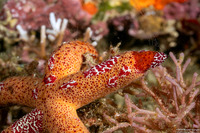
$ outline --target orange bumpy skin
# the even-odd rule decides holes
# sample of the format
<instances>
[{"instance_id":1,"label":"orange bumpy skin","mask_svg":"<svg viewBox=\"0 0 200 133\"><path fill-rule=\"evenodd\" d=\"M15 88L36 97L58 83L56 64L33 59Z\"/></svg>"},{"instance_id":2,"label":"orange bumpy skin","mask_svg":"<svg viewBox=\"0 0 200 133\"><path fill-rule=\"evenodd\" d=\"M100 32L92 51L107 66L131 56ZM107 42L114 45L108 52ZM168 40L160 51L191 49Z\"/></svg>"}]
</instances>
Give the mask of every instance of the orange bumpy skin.
<instances>
[{"instance_id":1,"label":"orange bumpy skin","mask_svg":"<svg viewBox=\"0 0 200 133\"><path fill-rule=\"evenodd\" d=\"M5 81L1 82L0 87L0 106L6 106L10 104L11 104L25 105L31 107L35 107L35 102L32 98L37 96L35 95L33 90L42 82L42 79L31 77L12 77L7 79Z\"/></svg>"},{"instance_id":2,"label":"orange bumpy skin","mask_svg":"<svg viewBox=\"0 0 200 133\"><path fill-rule=\"evenodd\" d=\"M0 97L2 97L10 103L18 103L28 105L26 106L33 105L30 107L36 107L36 109L3 131L3 133L8 132L29 132L33 131L38 132L61 132L72 133L76 132L81 133L87 133L89 132L77 115L76 110L81 107L95 100L119 89L129 84L134 80L140 78L150 68L156 67L162 63L167 57L165 54L157 52L149 51L142 51L138 52L134 51L129 51L113 57L108 60L85 71L79 71L82 60L81 58L78 63L80 67L75 67L72 61L71 64L74 66L65 65L64 60L70 61L70 59L64 59L64 57L59 55L63 55L63 49L59 48L53 53L54 57L53 65L49 65L55 69L50 69L48 62L46 70L46 75L43 80L39 79L32 80L33 82L37 81L40 83L29 83L26 81L31 81L29 77L21 79L20 77L16 77L18 85L16 92L17 94L15 98L15 93L6 93L10 91L9 87L13 86L13 83L9 85L9 80L14 82L12 77L0 83ZM82 50L82 46L83 42L75 41L66 44L73 47L66 49L73 51L68 58L75 58L77 59L83 55L79 54L72 54ZM20 93L23 97L27 93L23 91L19 91L24 89L24 86L29 87L29 90L32 90L32 98L28 98L28 102L24 103L18 98ZM88 43L89 47L85 52L90 52L95 55L97 55L95 50ZM56 80L47 80L52 82L46 82L48 73L50 75L56 75ZM11 98L18 99L10 102L6 97L5 93L14 96ZM78 44L77 43L81 45L74 48L74 44ZM65 70L64 74L58 70ZM0 100L0 105L5 105L5 102L2 104ZM62 66L67 69L58 68ZM55 59L56 56L60 58ZM17 125L19 126L17 129ZM63 47L67 46L60 46ZM76 61L72 59L71 60Z\"/></svg>"},{"instance_id":3,"label":"orange bumpy skin","mask_svg":"<svg viewBox=\"0 0 200 133\"><path fill-rule=\"evenodd\" d=\"M50 84L56 80L60 80L59 79L71 74L75 73L79 71L81 67L83 59L82 58L83 54L88 53L89 53L96 58L98 57L97 51L95 49L91 44L85 42L77 41L71 41L73 42L64 43L56 50L53 52L48 61L45 69L46 73L44 80L44 82Z\"/></svg>"}]
</instances>

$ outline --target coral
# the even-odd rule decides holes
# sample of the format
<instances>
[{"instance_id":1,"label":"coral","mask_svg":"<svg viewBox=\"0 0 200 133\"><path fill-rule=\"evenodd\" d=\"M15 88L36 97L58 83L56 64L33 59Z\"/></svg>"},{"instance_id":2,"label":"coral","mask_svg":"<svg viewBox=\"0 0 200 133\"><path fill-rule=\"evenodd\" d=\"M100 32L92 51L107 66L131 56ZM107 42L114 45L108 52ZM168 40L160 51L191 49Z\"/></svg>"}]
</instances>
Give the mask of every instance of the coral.
<instances>
[{"instance_id":1,"label":"coral","mask_svg":"<svg viewBox=\"0 0 200 133\"><path fill-rule=\"evenodd\" d=\"M174 19L178 20L183 19L196 19L198 16L200 12L200 9L198 0L188 0L187 2L181 3L172 3L164 7L166 8L163 9L164 13L164 17L167 19Z\"/></svg>"},{"instance_id":2,"label":"coral","mask_svg":"<svg viewBox=\"0 0 200 133\"><path fill-rule=\"evenodd\" d=\"M108 25L113 25L113 27L114 27L116 31L122 31L131 30L132 28L136 30L138 29L138 24L136 19L129 14L126 15L117 17L115 17L113 18L108 21Z\"/></svg>"},{"instance_id":3,"label":"coral","mask_svg":"<svg viewBox=\"0 0 200 133\"><path fill-rule=\"evenodd\" d=\"M43 0L39 1L29 0L9 0L4 3L4 5L0 11L0 43L1 41L0 50L1 52L5 52L10 51L13 47L21 49L21 51L19 50L17 54L21 57L23 63L30 63L34 57L39 57L39 62L43 62L46 56L50 54L49 51L51 52L53 48L61 45L63 41L67 41L78 38L83 37L83 34L88 26L90 25L92 16L87 12L82 9L82 3L78 0L63 0L49 1ZM56 44L52 48L51 44ZM39 35L41 37L39 40Z\"/></svg>"},{"instance_id":4,"label":"coral","mask_svg":"<svg viewBox=\"0 0 200 133\"><path fill-rule=\"evenodd\" d=\"M87 43L78 41L71 41L73 42L65 43L62 45L53 53L48 62L46 68L46 74L44 79L33 77L14 77L8 78L0 84L1 91L0 94L0 106L6 106L12 104L19 104L28 106L36 109L3 131L4 132L11 132L15 130L18 132L26 131L26 132L34 130L40 131L42 127L43 132L47 131L52 132L89 132L77 115L76 110L77 109L93 101L129 84L134 80L142 77L149 68L153 68L160 65L167 57L164 53L149 51L138 51L140 52L133 51L125 52L119 55L114 56L98 65L92 67L84 71L80 71L80 67L82 63L82 56L85 51L95 55L97 54L94 48ZM68 58L61 55L69 54ZM28 124L27 121L31 121Z\"/></svg>"},{"instance_id":5,"label":"coral","mask_svg":"<svg viewBox=\"0 0 200 133\"><path fill-rule=\"evenodd\" d=\"M124 113L118 112L118 116L109 116L104 111L103 116L108 122L114 126L104 131L103 133L111 133L114 131L124 128L129 129L126 127L132 127L135 132L143 132L147 133L156 132L180 132L184 130L194 132L199 132L200 125L199 108L199 94L200 90L198 87L200 83L197 79L198 74L194 73L189 85L185 79L184 81L183 75L191 60L191 59L186 60L186 62L182 65L184 59L184 55L182 52L177 60L173 53L169 54L175 65L176 71L174 75L168 72L166 68L162 66L152 69L154 75L157 80L158 84L157 86L153 85L148 85L143 77L138 83L134 83L131 85L137 88L145 92L143 93L133 95L137 95L140 97L146 97L151 96L158 105L153 105L153 110L152 108L146 109L141 109L146 107L141 103L134 104L129 97L128 92L129 94L133 93L130 88L123 93L124 95L126 107L126 112ZM119 121L117 120L123 120L124 121Z\"/></svg>"},{"instance_id":6,"label":"coral","mask_svg":"<svg viewBox=\"0 0 200 133\"><path fill-rule=\"evenodd\" d=\"M63 20L60 18L57 19L59 20L56 20L55 13L51 12L49 16L49 18L51 25L53 29L47 29L46 33L47 31L48 35L49 33L48 38L51 42L52 41L56 40L56 38L58 38L57 45L58 46L60 46L63 39L63 36L65 32L68 22L68 21L69 20L64 18Z\"/></svg>"},{"instance_id":7,"label":"coral","mask_svg":"<svg viewBox=\"0 0 200 133\"><path fill-rule=\"evenodd\" d=\"M132 45L131 43L135 41L137 39L143 40L148 39L150 39L156 36L165 34L169 34L169 33L163 25L167 25L167 23L163 18L163 17L156 15L150 15L148 13L144 14L139 16L141 17L135 17L134 15L128 14L117 16L108 20L108 27L110 31L107 38L109 43L110 41L114 44L116 44L119 42L123 43L122 44L121 46L125 47L124 44L129 46ZM126 43L130 43L130 44L126 44Z\"/></svg>"},{"instance_id":8,"label":"coral","mask_svg":"<svg viewBox=\"0 0 200 133\"><path fill-rule=\"evenodd\" d=\"M99 22L95 24L93 24L90 26L92 31L93 31L93 33L91 37L92 40L98 41L108 34L109 30L106 23L104 22Z\"/></svg>"},{"instance_id":9,"label":"coral","mask_svg":"<svg viewBox=\"0 0 200 133\"><path fill-rule=\"evenodd\" d=\"M0 12L1 16L0 21L0 25L3 29L5 33L1 33L0 38L4 39L6 42L11 44L22 41L29 42L30 43L33 38L38 32L41 27L45 26L47 30L46 33L48 34L47 39L52 42L56 40L57 42L57 46L61 45L62 40L67 41L76 38L80 37L84 32L86 28L90 25L92 16L94 16L82 9L82 4L80 0L58 0L50 2L43 0L39 1L29 0L9 0L4 4L3 8ZM19 40L15 31L19 30L20 40ZM65 34L65 36L59 35L61 34ZM68 24L68 28L66 29L67 24ZM1 36L5 36L3 38ZM14 35L14 39L12 38Z\"/></svg>"},{"instance_id":10,"label":"coral","mask_svg":"<svg viewBox=\"0 0 200 133\"><path fill-rule=\"evenodd\" d=\"M30 35L28 31L23 29L21 25L17 25L16 27L19 33L19 43L26 45L23 47L22 56L22 60L26 62L31 62L31 60L33 60L28 57L28 53L32 51L33 52L37 54L40 58L45 59L46 57L46 43L50 42L54 43L54 42L56 43L56 47L60 46L62 44L63 40L67 40L73 36L68 36L69 32L70 33L68 29L66 29L66 28L68 24L68 19L63 18L65 19L58 18L56 21L55 13L51 12L49 15L49 20L52 27L52 29L46 29L46 26L44 25L41 26L40 33L40 51L34 46L37 39L36 35L34 33Z\"/></svg>"},{"instance_id":11,"label":"coral","mask_svg":"<svg viewBox=\"0 0 200 133\"><path fill-rule=\"evenodd\" d=\"M25 30L30 30L30 29L34 30L39 29L42 25L46 25L48 27L50 26L48 22L48 17L51 12L53 12L61 18L67 18L69 21L71 27L75 27L79 26L82 27L87 26L90 21L91 17L92 16L83 10L82 11L80 0L57 0L56 2L50 3L47 2L43 0L39 1L29 0L22 0L24 1L19 0L15 1L16 0L10 0L4 5L3 10L8 11L11 13L12 18L18 19L17 20L17 24L20 24L23 28ZM78 22L82 21L81 26Z\"/></svg>"},{"instance_id":12,"label":"coral","mask_svg":"<svg viewBox=\"0 0 200 133\"><path fill-rule=\"evenodd\" d=\"M139 19L138 17L139 23L140 31L141 29L144 33L145 34L149 36L156 35L157 35L162 32L163 28L164 20L163 18L155 15L145 15L141 16ZM149 23L146 23L147 22Z\"/></svg>"}]
</instances>

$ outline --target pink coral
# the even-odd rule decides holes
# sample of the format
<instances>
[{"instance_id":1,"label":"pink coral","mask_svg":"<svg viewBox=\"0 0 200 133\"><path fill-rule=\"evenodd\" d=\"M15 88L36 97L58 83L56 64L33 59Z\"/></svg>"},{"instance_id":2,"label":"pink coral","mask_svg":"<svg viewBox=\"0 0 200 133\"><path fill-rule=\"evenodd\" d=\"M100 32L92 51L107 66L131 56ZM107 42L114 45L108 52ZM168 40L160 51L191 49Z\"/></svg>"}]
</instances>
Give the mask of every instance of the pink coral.
<instances>
[{"instance_id":1,"label":"pink coral","mask_svg":"<svg viewBox=\"0 0 200 133\"><path fill-rule=\"evenodd\" d=\"M61 18L65 18L69 19L70 26L73 27L84 27L88 25L91 19L91 15L86 12L82 10L80 0L58 0L55 2L47 2L44 0L37 1L33 0L8 0L6 4L4 5L2 13L6 13L4 12L8 10L9 10L12 16L12 18L16 18L17 20L17 24L19 24L26 30L34 30L38 29L43 25L50 26L49 19L49 14L50 12L54 12L55 14ZM5 14L3 15L6 16Z\"/></svg>"}]
</instances>

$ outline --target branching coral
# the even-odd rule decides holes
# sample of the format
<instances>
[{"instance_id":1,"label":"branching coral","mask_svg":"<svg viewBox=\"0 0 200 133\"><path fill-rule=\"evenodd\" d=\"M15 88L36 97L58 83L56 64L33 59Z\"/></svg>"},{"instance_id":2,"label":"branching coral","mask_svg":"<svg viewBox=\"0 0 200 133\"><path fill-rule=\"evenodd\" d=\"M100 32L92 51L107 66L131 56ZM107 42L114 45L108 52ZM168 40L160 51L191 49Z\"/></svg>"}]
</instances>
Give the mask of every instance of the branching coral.
<instances>
[{"instance_id":1,"label":"branching coral","mask_svg":"<svg viewBox=\"0 0 200 133\"><path fill-rule=\"evenodd\" d=\"M0 106L6 106L9 104L16 104L25 105L36 109L3 131L3 133L8 132L29 132L33 131L38 132L42 129L44 133L46 131L53 132L89 132L77 115L76 110L77 109L93 101L129 84L134 80L142 77L149 68L153 68L160 65L167 57L164 53L149 51L138 51L140 52L132 51L126 52L115 56L102 63L84 71L80 71L82 62L82 55L88 52L97 57L97 51L88 43L77 41L74 41L65 43L59 47L56 51L54 51L46 66L46 74L43 79L35 77L11 77L0 83L1 92L0 93Z\"/></svg>"},{"instance_id":2,"label":"branching coral","mask_svg":"<svg viewBox=\"0 0 200 133\"><path fill-rule=\"evenodd\" d=\"M198 132L200 127L199 106L199 101L198 97L200 89L198 87L200 84L200 82L196 82L198 74L194 72L191 84L187 84L183 77L183 75L191 60L189 59L182 65L184 59L184 55L185 54L181 53L179 59L176 59L173 53L169 53L170 56L176 66L176 71L175 78L172 74L168 73L166 67L160 66L152 70L158 82L158 86L154 87L149 87L146 83L143 77L139 84L134 83L132 85L140 89L145 92L146 96L151 96L155 101L159 107L155 106L153 110L142 109L132 102L127 93L125 96L126 110L127 114L120 114L120 118L121 117L127 120L123 122L119 122L106 114L104 114L104 118L111 123L117 125L103 132L106 133L110 133L119 129L128 127L132 127L135 132L146 132L148 133L160 131L171 132L177 132L180 130L186 130L191 131Z\"/></svg>"},{"instance_id":3,"label":"branching coral","mask_svg":"<svg viewBox=\"0 0 200 133\"><path fill-rule=\"evenodd\" d=\"M60 46L62 43L64 36L65 32L66 34L66 29L68 22L68 21L65 17L63 20L60 18L59 17L56 21L55 13L51 12L49 16L49 20L51 24L52 28L53 29L46 29L46 26L44 25L41 26L40 39L40 51L37 50L34 45L35 41L35 35L30 35L29 36L28 31L24 30L21 25L17 25L16 27L19 33L20 37L21 43L25 43L26 45L24 48L22 56L22 60L26 62L30 62L32 60L27 57L27 53L31 51L36 53L39 57L44 59L46 56L46 43L47 41L52 42L56 42L56 46ZM47 39L48 37L48 41Z\"/></svg>"}]
</instances>

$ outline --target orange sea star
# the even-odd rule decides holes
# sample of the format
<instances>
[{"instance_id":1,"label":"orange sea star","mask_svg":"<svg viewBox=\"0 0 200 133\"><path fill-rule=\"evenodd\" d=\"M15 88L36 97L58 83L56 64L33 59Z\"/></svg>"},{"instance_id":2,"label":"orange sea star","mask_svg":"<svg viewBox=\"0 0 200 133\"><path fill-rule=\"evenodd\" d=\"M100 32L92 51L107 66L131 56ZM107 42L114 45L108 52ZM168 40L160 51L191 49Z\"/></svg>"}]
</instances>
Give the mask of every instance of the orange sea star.
<instances>
[{"instance_id":1,"label":"orange sea star","mask_svg":"<svg viewBox=\"0 0 200 133\"><path fill-rule=\"evenodd\" d=\"M82 55L85 53L91 53L94 57L94 58L98 56L96 50L88 43L77 41L74 41L65 43L54 52L48 61L44 78L42 79L31 77L15 77L9 78L0 83L0 106L4 106L10 104L20 104L35 108L32 112L28 114L3 131L2 133L11 132L21 133L24 132L65 132L69 133L80 132L88 133L89 132L77 115L76 110L81 107L93 101L129 84L134 80L140 78L150 68L160 65L167 57L164 53L149 51L129 51L113 57L108 60L85 71L80 71L82 60Z\"/></svg>"}]
</instances>

